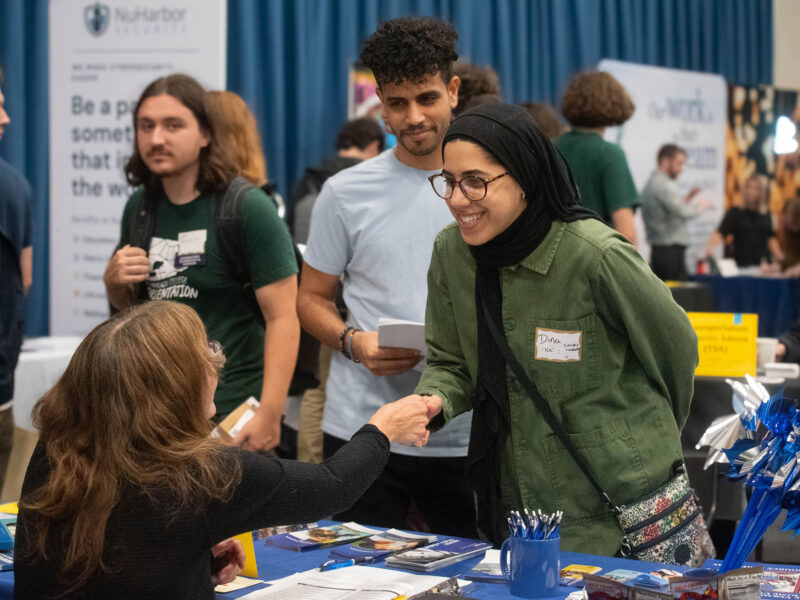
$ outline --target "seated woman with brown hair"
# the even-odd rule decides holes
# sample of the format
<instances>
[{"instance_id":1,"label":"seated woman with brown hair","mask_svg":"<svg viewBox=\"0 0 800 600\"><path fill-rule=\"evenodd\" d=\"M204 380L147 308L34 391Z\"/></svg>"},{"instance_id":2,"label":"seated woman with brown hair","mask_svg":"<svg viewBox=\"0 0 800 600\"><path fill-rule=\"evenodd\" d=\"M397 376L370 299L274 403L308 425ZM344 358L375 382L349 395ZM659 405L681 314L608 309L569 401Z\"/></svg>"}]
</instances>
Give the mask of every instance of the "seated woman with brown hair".
<instances>
[{"instance_id":1,"label":"seated woman with brown hair","mask_svg":"<svg viewBox=\"0 0 800 600\"><path fill-rule=\"evenodd\" d=\"M426 403L418 398L391 403L380 408L338 453L319 466L268 458L220 444L210 437L214 392L224 358L217 343L209 343L202 322L192 309L180 303L156 301L136 306L95 327L78 348L60 381L37 403L33 416L41 435L23 484L16 543L15 599L55 597L120 599L171 598L214 598L215 566L211 548L235 534L279 523L295 523L318 519L348 508L380 474L389 455L389 441L421 445L428 440ZM228 576L236 567L222 565Z\"/></svg>"}]
</instances>

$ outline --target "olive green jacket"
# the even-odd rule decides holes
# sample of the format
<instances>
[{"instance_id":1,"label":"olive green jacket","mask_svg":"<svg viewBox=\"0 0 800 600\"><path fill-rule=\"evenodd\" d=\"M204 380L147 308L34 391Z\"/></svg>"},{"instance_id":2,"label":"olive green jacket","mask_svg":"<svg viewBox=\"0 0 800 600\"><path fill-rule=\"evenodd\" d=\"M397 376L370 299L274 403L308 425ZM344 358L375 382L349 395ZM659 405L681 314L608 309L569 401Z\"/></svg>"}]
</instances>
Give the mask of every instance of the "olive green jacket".
<instances>
[{"instance_id":1,"label":"olive green jacket","mask_svg":"<svg viewBox=\"0 0 800 600\"><path fill-rule=\"evenodd\" d=\"M501 269L504 330L511 349L583 455L595 477L617 503L628 504L659 488L671 477L671 465L682 458L680 432L689 411L698 356L697 338L685 313L630 243L604 224L592 219L566 223L556 221L539 247L519 264ZM565 550L611 555L617 551L623 533L600 497L541 416L513 374L507 370L511 425L501 468L501 498L504 509L564 510L561 545ZM427 365L416 391L442 396L445 421L471 409L478 372L474 260L454 223L437 235L429 271L426 321Z\"/></svg>"}]
</instances>

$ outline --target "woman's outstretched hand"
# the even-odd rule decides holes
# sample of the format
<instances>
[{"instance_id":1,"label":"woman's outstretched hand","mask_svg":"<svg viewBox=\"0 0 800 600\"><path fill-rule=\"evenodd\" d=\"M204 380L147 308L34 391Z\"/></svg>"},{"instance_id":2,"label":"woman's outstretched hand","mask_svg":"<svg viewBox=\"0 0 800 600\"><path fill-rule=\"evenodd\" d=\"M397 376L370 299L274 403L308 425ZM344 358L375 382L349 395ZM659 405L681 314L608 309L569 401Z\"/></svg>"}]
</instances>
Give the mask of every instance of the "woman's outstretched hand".
<instances>
[{"instance_id":1,"label":"woman's outstretched hand","mask_svg":"<svg viewBox=\"0 0 800 600\"><path fill-rule=\"evenodd\" d=\"M215 545L211 550L213 558L212 577L212 585L217 585L229 583L234 580L245 564L246 557L241 542L233 538L230 538Z\"/></svg>"},{"instance_id":2,"label":"woman's outstretched hand","mask_svg":"<svg viewBox=\"0 0 800 600\"><path fill-rule=\"evenodd\" d=\"M427 399L415 394L385 405L374 413L369 423L377 427L393 442L409 445L423 446L428 442L429 432L426 428L429 421Z\"/></svg>"}]
</instances>

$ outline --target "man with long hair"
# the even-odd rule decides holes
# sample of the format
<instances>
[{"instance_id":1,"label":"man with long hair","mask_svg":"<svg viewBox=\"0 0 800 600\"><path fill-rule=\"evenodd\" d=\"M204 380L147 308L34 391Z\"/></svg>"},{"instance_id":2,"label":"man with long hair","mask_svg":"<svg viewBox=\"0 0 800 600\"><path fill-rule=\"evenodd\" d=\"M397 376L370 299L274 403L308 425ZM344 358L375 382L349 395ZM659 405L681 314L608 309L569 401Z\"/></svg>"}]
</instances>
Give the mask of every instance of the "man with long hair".
<instances>
[{"instance_id":1,"label":"man with long hair","mask_svg":"<svg viewBox=\"0 0 800 600\"><path fill-rule=\"evenodd\" d=\"M184 303L198 311L211 337L222 342L228 358L223 379L214 397L218 418L227 414L252 395L260 399L261 407L235 438L236 443L251 450L268 450L278 445L281 419L297 353L299 326L295 310L297 266L288 230L277 214L274 204L260 189L245 192L239 213L246 250L250 279L256 302L232 275L221 253L215 230L216 206L239 170L223 140L216 137L205 107L203 88L190 77L177 74L157 79L144 90L134 113L135 144L125 171L129 182L138 188L129 200L123 214L119 247L106 268L104 279L110 303L119 310L143 300L167 299ZM149 210L156 216L148 248L132 247L140 215Z\"/></svg>"},{"instance_id":2,"label":"man with long hair","mask_svg":"<svg viewBox=\"0 0 800 600\"><path fill-rule=\"evenodd\" d=\"M327 179L314 207L298 299L298 311L304 328L334 350L326 391L327 399L322 423L324 455L331 456L355 431L356 422L375 408L412 392L420 377L412 368L423 358L417 350L379 347L377 329L380 316L422 322L425 314L426 275L436 233L452 219L445 203L435 195L426 178L442 168L441 144L458 100L459 80L452 72L457 34L449 23L429 18L401 18L384 22L365 42L360 61L373 70L386 120L399 140L397 146ZM466 463L469 422L463 418L432 435L426 449L394 447L385 472L350 511L337 515L340 519L408 529L412 499L431 531L462 536L475 536L474 510ZM348 310L347 322L343 321L334 303L337 286L343 273L343 297Z\"/></svg>"}]
</instances>

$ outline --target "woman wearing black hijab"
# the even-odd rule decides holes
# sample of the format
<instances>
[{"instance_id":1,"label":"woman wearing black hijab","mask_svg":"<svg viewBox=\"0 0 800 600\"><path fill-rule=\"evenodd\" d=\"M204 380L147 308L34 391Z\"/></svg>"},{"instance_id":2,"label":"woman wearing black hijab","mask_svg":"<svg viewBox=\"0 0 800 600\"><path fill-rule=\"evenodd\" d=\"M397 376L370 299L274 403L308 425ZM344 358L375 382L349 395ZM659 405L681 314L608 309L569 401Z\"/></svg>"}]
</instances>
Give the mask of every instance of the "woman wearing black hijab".
<instances>
[{"instance_id":1,"label":"woman wearing black hijab","mask_svg":"<svg viewBox=\"0 0 800 600\"><path fill-rule=\"evenodd\" d=\"M480 529L496 544L507 536L507 510L527 508L565 512L560 536L565 550L611 555L621 547L622 531L607 505L557 437L505 360L498 337L503 338L581 455L594 478L618 504L633 502L658 489L672 477L674 464L682 459L680 433L689 409L698 357L696 336L686 316L632 245L581 205L569 171L523 108L491 103L463 113L451 124L443 143L444 170L430 179L435 190L446 202L456 220L436 237L428 278L427 332L428 364L416 392L429 396L429 414L442 409L437 425L474 408L470 455L474 460L473 484L477 494Z\"/></svg>"}]
</instances>

